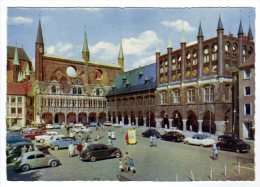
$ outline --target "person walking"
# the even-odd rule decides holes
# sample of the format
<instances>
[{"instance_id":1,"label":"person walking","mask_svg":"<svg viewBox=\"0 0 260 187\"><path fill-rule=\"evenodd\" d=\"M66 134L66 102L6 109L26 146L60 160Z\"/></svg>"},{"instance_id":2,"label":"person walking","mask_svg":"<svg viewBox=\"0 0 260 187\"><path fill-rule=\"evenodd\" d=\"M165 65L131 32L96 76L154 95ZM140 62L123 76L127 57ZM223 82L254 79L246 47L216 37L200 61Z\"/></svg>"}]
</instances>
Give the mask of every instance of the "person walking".
<instances>
[{"instance_id":1,"label":"person walking","mask_svg":"<svg viewBox=\"0 0 260 187\"><path fill-rule=\"evenodd\" d=\"M216 144L213 144L212 151L212 156L213 160L216 160L216 156L217 152Z\"/></svg>"},{"instance_id":2,"label":"person walking","mask_svg":"<svg viewBox=\"0 0 260 187\"><path fill-rule=\"evenodd\" d=\"M153 134L152 141L153 147L156 147L157 145L157 139L155 134Z\"/></svg>"},{"instance_id":3,"label":"person walking","mask_svg":"<svg viewBox=\"0 0 260 187\"><path fill-rule=\"evenodd\" d=\"M81 144L77 144L77 147L78 155L79 157L81 153L83 148L82 144L80 143Z\"/></svg>"},{"instance_id":4,"label":"person walking","mask_svg":"<svg viewBox=\"0 0 260 187\"><path fill-rule=\"evenodd\" d=\"M29 152L33 151L33 147L34 146L30 145L28 151Z\"/></svg>"},{"instance_id":5,"label":"person walking","mask_svg":"<svg viewBox=\"0 0 260 187\"><path fill-rule=\"evenodd\" d=\"M112 147L116 146L115 145L115 139L116 141L115 132L113 130L111 133L111 139Z\"/></svg>"},{"instance_id":6,"label":"person walking","mask_svg":"<svg viewBox=\"0 0 260 187\"><path fill-rule=\"evenodd\" d=\"M124 168L122 159L120 157L119 162L119 170L122 172L124 172Z\"/></svg>"},{"instance_id":7,"label":"person walking","mask_svg":"<svg viewBox=\"0 0 260 187\"><path fill-rule=\"evenodd\" d=\"M25 145L21 148L21 151L22 155L26 153L27 151L27 149Z\"/></svg>"},{"instance_id":8,"label":"person walking","mask_svg":"<svg viewBox=\"0 0 260 187\"><path fill-rule=\"evenodd\" d=\"M73 144L71 143L70 142L68 149L68 153L69 157L72 157L75 153L75 148Z\"/></svg>"},{"instance_id":9,"label":"person walking","mask_svg":"<svg viewBox=\"0 0 260 187\"><path fill-rule=\"evenodd\" d=\"M129 164L130 158L128 152L126 152L124 156L124 170L127 174L129 170Z\"/></svg>"},{"instance_id":10,"label":"person walking","mask_svg":"<svg viewBox=\"0 0 260 187\"><path fill-rule=\"evenodd\" d=\"M126 132L125 137L126 146L127 145L129 145L128 132Z\"/></svg>"},{"instance_id":11,"label":"person walking","mask_svg":"<svg viewBox=\"0 0 260 187\"><path fill-rule=\"evenodd\" d=\"M132 175L137 172L135 170L135 165L133 159L131 159L130 162L129 167L130 165L130 171Z\"/></svg>"}]
</instances>

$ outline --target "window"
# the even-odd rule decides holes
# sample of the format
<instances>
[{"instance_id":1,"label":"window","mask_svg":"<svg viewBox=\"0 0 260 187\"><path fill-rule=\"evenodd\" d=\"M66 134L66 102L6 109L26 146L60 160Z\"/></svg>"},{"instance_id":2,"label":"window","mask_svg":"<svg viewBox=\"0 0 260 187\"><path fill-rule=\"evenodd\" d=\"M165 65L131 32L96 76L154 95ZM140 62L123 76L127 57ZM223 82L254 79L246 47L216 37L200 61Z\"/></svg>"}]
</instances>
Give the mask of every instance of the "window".
<instances>
[{"instance_id":1,"label":"window","mask_svg":"<svg viewBox=\"0 0 260 187\"><path fill-rule=\"evenodd\" d=\"M194 103L195 101L195 90L196 89L192 88L188 90L187 95L187 102L190 103Z\"/></svg>"},{"instance_id":2,"label":"window","mask_svg":"<svg viewBox=\"0 0 260 187\"><path fill-rule=\"evenodd\" d=\"M248 104L248 103L244 105L244 115L251 115L251 104Z\"/></svg>"},{"instance_id":3,"label":"window","mask_svg":"<svg viewBox=\"0 0 260 187\"><path fill-rule=\"evenodd\" d=\"M96 92L96 96L99 96L100 95L100 91L97 87Z\"/></svg>"},{"instance_id":4,"label":"window","mask_svg":"<svg viewBox=\"0 0 260 187\"><path fill-rule=\"evenodd\" d=\"M245 69L244 72L244 79L249 79L251 76L251 69Z\"/></svg>"},{"instance_id":5,"label":"window","mask_svg":"<svg viewBox=\"0 0 260 187\"><path fill-rule=\"evenodd\" d=\"M17 97L17 101L18 103L22 103L22 97Z\"/></svg>"},{"instance_id":6,"label":"window","mask_svg":"<svg viewBox=\"0 0 260 187\"><path fill-rule=\"evenodd\" d=\"M213 100L214 93L214 89L211 87L206 87L204 90L204 102L212 102Z\"/></svg>"},{"instance_id":7,"label":"window","mask_svg":"<svg viewBox=\"0 0 260 187\"><path fill-rule=\"evenodd\" d=\"M35 159L35 156L34 155L30 155L27 159Z\"/></svg>"},{"instance_id":8,"label":"window","mask_svg":"<svg viewBox=\"0 0 260 187\"><path fill-rule=\"evenodd\" d=\"M244 95L247 96L251 95L251 87L250 86L246 86L244 91Z\"/></svg>"},{"instance_id":9,"label":"window","mask_svg":"<svg viewBox=\"0 0 260 187\"><path fill-rule=\"evenodd\" d=\"M163 92L159 95L160 99L160 104L162 104L166 103L166 94L167 93Z\"/></svg>"},{"instance_id":10,"label":"window","mask_svg":"<svg viewBox=\"0 0 260 187\"><path fill-rule=\"evenodd\" d=\"M18 114L22 114L22 108L18 108Z\"/></svg>"},{"instance_id":11,"label":"window","mask_svg":"<svg viewBox=\"0 0 260 187\"><path fill-rule=\"evenodd\" d=\"M36 155L36 158L44 158L45 157L44 154L40 154Z\"/></svg>"},{"instance_id":12,"label":"window","mask_svg":"<svg viewBox=\"0 0 260 187\"><path fill-rule=\"evenodd\" d=\"M204 63L209 62L209 52L208 48L205 48L204 51L204 55L203 60L204 58Z\"/></svg>"},{"instance_id":13,"label":"window","mask_svg":"<svg viewBox=\"0 0 260 187\"><path fill-rule=\"evenodd\" d=\"M11 108L11 114L15 114L16 112L16 108Z\"/></svg>"},{"instance_id":14,"label":"window","mask_svg":"<svg viewBox=\"0 0 260 187\"><path fill-rule=\"evenodd\" d=\"M95 79L97 80L101 80L102 72L101 70L95 70Z\"/></svg>"},{"instance_id":15,"label":"window","mask_svg":"<svg viewBox=\"0 0 260 187\"><path fill-rule=\"evenodd\" d=\"M74 87L73 90L73 94L77 94L77 88Z\"/></svg>"},{"instance_id":16,"label":"window","mask_svg":"<svg viewBox=\"0 0 260 187\"><path fill-rule=\"evenodd\" d=\"M56 87L54 86L53 85L51 91L52 89L52 93L56 93Z\"/></svg>"},{"instance_id":17,"label":"window","mask_svg":"<svg viewBox=\"0 0 260 187\"><path fill-rule=\"evenodd\" d=\"M225 85L224 94L224 98L227 102L230 98L230 86L228 83L227 85Z\"/></svg>"},{"instance_id":18,"label":"window","mask_svg":"<svg viewBox=\"0 0 260 187\"><path fill-rule=\"evenodd\" d=\"M177 91L173 91L173 96L172 94L173 99L173 103L180 103L180 92L178 89Z\"/></svg>"},{"instance_id":19,"label":"window","mask_svg":"<svg viewBox=\"0 0 260 187\"><path fill-rule=\"evenodd\" d=\"M78 94L82 94L82 89L80 88L78 88Z\"/></svg>"},{"instance_id":20,"label":"window","mask_svg":"<svg viewBox=\"0 0 260 187\"><path fill-rule=\"evenodd\" d=\"M15 97L11 97L11 103L15 103L16 102L16 98Z\"/></svg>"}]
</instances>

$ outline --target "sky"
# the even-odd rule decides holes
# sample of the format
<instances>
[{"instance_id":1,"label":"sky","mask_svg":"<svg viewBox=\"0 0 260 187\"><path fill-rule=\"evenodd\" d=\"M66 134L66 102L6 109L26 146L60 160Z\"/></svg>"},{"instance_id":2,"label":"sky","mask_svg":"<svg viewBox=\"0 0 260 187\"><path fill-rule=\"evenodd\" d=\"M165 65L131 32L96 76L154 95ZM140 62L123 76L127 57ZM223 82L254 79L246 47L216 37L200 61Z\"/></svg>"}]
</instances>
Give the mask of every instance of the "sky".
<instances>
[{"instance_id":1,"label":"sky","mask_svg":"<svg viewBox=\"0 0 260 187\"><path fill-rule=\"evenodd\" d=\"M125 70L128 70L149 64L154 63L156 50L160 50L162 54L166 53L169 40L171 40L174 50L180 48L181 32L182 26L186 34L186 42L189 43L197 40L198 27L201 22L203 32L205 40L215 36L218 22L219 15L221 15L225 35L231 33L236 37L238 30L241 17L244 32L247 36L249 24L255 37L255 8L8 8L7 32L8 36L7 41L8 45L13 46L23 47L34 65L35 52L34 49L39 19L41 21L46 53L62 56L75 59L82 59L81 54L84 37L84 31L86 28L90 53L90 60L100 62L105 62L109 64L117 64L117 59L121 40L122 41L125 63Z\"/></svg>"}]
</instances>

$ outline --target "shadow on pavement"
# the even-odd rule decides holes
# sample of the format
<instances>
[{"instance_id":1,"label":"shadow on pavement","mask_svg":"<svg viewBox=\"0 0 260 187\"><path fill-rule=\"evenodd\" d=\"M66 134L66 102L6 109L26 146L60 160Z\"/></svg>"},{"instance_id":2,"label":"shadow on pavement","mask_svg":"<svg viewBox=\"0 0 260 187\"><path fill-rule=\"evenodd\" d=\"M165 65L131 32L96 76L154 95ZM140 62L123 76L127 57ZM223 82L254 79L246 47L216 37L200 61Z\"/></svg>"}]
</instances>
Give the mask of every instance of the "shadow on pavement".
<instances>
[{"instance_id":1,"label":"shadow on pavement","mask_svg":"<svg viewBox=\"0 0 260 187\"><path fill-rule=\"evenodd\" d=\"M121 175L117 175L118 180L121 181L132 181L132 180L126 177Z\"/></svg>"}]
</instances>

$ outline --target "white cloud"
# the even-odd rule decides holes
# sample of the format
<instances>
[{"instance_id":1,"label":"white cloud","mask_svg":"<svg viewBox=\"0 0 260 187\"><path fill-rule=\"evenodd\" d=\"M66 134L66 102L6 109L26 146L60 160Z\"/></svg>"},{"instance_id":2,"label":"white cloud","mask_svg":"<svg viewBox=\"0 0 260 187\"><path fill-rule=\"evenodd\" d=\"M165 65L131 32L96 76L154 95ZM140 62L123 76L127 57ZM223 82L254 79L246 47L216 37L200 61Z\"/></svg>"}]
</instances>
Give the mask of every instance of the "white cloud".
<instances>
[{"instance_id":1,"label":"white cloud","mask_svg":"<svg viewBox=\"0 0 260 187\"><path fill-rule=\"evenodd\" d=\"M137 38L129 38L123 39L123 44L124 54L127 55L141 55L146 51L150 49L155 48L160 45L162 41L158 38L157 34L153 31L147 30L139 35Z\"/></svg>"},{"instance_id":2,"label":"white cloud","mask_svg":"<svg viewBox=\"0 0 260 187\"><path fill-rule=\"evenodd\" d=\"M47 53L51 54L55 54L64 55L68 57L71 56L73 56L73 53L70 52L77 46L74 46L74 45L70 43L66 43L58 42L57 44L49 46L47 49ZM69 52L71 53L68 53Z\"/></svg>"},{"instance_id":3,"label":"white cloud","mask_svg":"<svg viewBox=\"0 0 260 187\"><path fill-rule=\"evenodd\" d=\"M97 56L101 59L105 60L109 59L109 61L117 55L119 49L119 45L112 44L114 43L100 41L99 43L98 41L98 43L94 45L89 47L90 49L90 53L94 55L92 56Z\"/></svg>"},{"instance_id":4,"label":"white cloud","mask_svg":"<svg viewBox=\"0 0 260 187\"><path fill-rule=\"evenodd\" d=\"M13 25L30 24L32 24L33 21L34 20L28 17L17 16L15 17L9 17L8 20L8 24Z\"/></svg>"},{"instance_id":5,"label":"white cloud","mask_svg":"<svg viewBox=\"0 0 260 187\"><path fill-rule=\"evenodd\" d=\"M184 20L179 19L175 21L173 21L165 20L161 22L161 26L162 25L166 27L171 29L175 29L180 32L182 30L182 26L186 32L192 32L196 31L196 28L191 26L189 22Z\"/></svg>"},{"instance_id":6,"label":"white cloud","mask_svg":"<svg viewBox=\"0 0 260 187\"><path fill-rule=\"evenodd\" d=\"M155 57L155 55L150 55L152 56L145 57L137 61L133 64L134 68L136 68L140 66L142 66L142 67L146 65L148 65L156 62L154 61L156 60Z\"/></svg>"}]
</instances>

